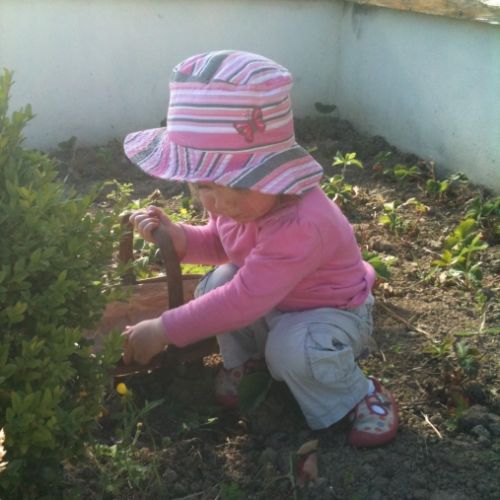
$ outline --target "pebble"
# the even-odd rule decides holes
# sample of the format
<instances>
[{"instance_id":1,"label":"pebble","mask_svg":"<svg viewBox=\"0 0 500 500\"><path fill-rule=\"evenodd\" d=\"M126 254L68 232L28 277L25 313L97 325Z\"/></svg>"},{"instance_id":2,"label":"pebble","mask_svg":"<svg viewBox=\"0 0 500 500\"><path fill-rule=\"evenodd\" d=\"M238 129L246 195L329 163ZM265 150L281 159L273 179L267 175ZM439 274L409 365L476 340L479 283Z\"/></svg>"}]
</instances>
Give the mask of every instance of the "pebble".
<instances>
[{"instance_id":1,"label":"pebble","mask_svg":"<svg viewBox=\"0 0 500 500\"><path fill-rule=\"evenodd\" d=\"M164 477L166 483L169 484L173 483L177 480L178 476L177 472L171 469L166 469L164 473L163 474L163 479Z\"/></svg>"},{"instance_id":2,"label":"pebble","mask_svg":"<svg viewBox=\"0 0 500 500\"><path fill-rule=\"evenodd\" d=\"M429 500L470 500L464 493L455 491L442 490L438 490L433 492L429 498Z\"/></svg>"},{"instance_id":3,"label":"pebble","mask_svg":"<svg viewBox=\"0 0 500 500\"><path fill-rule=\"evenodd\" d=\"M412 494L412 498L415 500L427 500L429 497L429 491L425 489L415 489Z\"/></svg>"},{"instance_id":4,"label":"pebble","mask_svg":"<svg viewBox=\"0 0 500 500\"><path fill-rule=\"evenodd\" d=\"M362 467L363 474L364 476L369 478L374 476L375 474L375 468L372 466L368 464L364 464Z\"/></svg>"},{"instance_id":5,"label":"pebble","mask_svg":"<svg viewBox=\"0 0 500 500\"><path fill-rule=\"evenodd\" d=\"M481 405L474 405L464 411L460 417L458 423L461 428L468 431L474 427L478 425L486 426L490 420L487 408Z\"/></svg>"},{"instance_id":6,"label":"pebble","mask_svg":"<svg viewBox=\"0 0 500 500\"><path fill-rule=\"evenodd\" d=\"M188 491L185 484L181 482L178 482L173 484L173 492L175 496L179 496L180 497L185 496Z\"/></svg>"},{"instance_id":7,"label":"pebble","mask_svg":"<svg viewBox=\"0 0 500 500\"><path fill-rule=\"evenodd\" d=\"M385 491L389 482L386 478L380 476L374 478L371 483L375 490Z\"/></svg>"},{"instance_id":8,"label":"pebble","mask_svg":"<svg viewBox=\"0 0 500 500\"><path fill-rule=\"evenodd\" d=\"M489 424L488 428L492 435L496 437L500 437L500 423L498 423L494 422Z\"/></svg>"},{"instance_id":9,"label":"pebble","mask_svg":"<svg viewBox=\"0 0 500 500\"><path fill-rule=\"evenodd\" d=\"M260 465L264 465L269 463L271 464L275 464L277 460L278 455L277 451L272 448L268 447L261 454L259 458L259 463Z\"/></svg>"},{"instance_id":10,"label":"pebble","mask_svg":"<svg viewBox=\"0 0 500 500\"><path fill-rule=\"evenodd\" d=\"M470 431L473 435L479 438L483 438L489 440L490 440L491 436L490 433L487 428L482 425L475 425Z\"/></svg>"}]
</instances>

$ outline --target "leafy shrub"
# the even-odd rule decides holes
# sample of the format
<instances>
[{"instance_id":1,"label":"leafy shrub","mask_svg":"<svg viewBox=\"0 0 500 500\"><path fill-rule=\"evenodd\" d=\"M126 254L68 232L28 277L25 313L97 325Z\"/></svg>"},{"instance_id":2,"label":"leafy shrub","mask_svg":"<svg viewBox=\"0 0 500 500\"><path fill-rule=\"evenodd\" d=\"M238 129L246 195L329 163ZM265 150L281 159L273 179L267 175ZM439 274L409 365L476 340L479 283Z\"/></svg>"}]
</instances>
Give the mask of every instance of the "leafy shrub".
<instances>
[{"instance_id":1,"label":"leafy shrub","mask_svg":"<svg viewBox=\"0 0 500 500\"><path fill-rule=\"evenodd\" d=\"M29 105L8 117L8 99L13 75L5 69L0 78L0 219L2 235L0 245L0 427L5 429L8 464L0 479L0 498L58 498L62 463L78 456L101 410L101 398L109 378L108 369L118 356L118 335L111 336L104 349L96 354L92 354L92 343L84 335L84 331L93 328L100 317L107 300L103 287L112 252L111 230L116 215L93 209L94 195L79 196L56 180L56 168L48 157L39 152L22 148L22 129L33 116Z\"/></svg>"}]
</instances>

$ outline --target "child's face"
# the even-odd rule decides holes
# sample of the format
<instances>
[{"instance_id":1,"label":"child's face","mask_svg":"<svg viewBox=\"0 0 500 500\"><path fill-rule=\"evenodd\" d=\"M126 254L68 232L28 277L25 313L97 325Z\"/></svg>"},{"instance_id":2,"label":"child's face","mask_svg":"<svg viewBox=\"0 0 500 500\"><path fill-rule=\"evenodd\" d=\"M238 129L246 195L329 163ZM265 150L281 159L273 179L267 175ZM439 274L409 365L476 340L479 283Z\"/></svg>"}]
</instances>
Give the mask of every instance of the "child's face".
<instances>
[{"instance_id":1,"label":"child's face","mask_svg":"<svg viewBox=\"0 0 500 500\"><path fill-rule=\"evenodd\" d=\"M196 185L200 200L204 207L210 212L219 215L223 215L231 218L240 223L246 223L257 219L263 216L273 209L277 204L279 200L279 195L271 195L245 189L235 189L217 185L213 183L199 183Z\"/></svg>"}]
</instances>

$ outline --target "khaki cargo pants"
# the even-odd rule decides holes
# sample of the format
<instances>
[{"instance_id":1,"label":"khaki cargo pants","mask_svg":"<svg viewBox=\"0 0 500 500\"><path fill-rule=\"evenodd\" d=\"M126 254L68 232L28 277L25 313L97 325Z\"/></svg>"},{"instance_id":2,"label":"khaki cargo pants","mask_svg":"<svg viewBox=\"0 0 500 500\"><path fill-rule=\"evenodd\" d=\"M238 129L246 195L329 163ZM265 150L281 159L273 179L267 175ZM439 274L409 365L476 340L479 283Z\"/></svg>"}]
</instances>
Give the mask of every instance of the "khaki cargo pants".
<instances>
[{"instance_id":1,"label":"khaki cargo pants","mask_svg":"<svg viewBox=\"0 0 500 500\"><path fill-rule=\"evenodd\" d=\"M373 298L371 293L366 302L357 308L347 310L332 308L321 308L296 312L281 312L275 310L248 327L216 336L226 369L243 365L250 358L264 358L273 378L286 383L301 408L309 426L313 429L326 428L343 418L368 392L368 380L359 367L356 360L367 355L374 343L371 337L373 324L372 319ZM197 288L195 295L199 296L231 280L238 268L233 264L225 264L214 269L203 278Z\"/></svg>"}]
</instances>

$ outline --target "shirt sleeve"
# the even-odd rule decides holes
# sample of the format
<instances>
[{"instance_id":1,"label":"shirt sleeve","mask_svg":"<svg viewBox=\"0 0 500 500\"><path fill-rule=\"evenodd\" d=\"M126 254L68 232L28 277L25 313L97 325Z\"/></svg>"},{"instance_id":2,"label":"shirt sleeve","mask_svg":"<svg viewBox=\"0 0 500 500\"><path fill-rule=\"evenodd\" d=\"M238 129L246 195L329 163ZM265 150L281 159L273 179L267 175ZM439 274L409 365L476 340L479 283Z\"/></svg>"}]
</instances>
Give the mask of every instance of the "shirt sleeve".
<instances>
[{"instance_id":1,"label":"shirt sleeve","mask_svg":"<svg viewBox=\"0 0 500 500\"><path fill-rule=\"evenodd\" d=\"M323 252L323 241L318 228L310 222L302 224L295 220L279 224L270 224L262 229L256 245L231 281L184 305L172 310L165 311L162 316L168 342L181 347L214 335L232 331L252 323L266 314L280 303L300 281L320 265Z\"/></svg>"},{"instance_id":2,"label":"shirt sleeve","mask_svg":"<svg viewBox=\"0 0 500 500\"><path fill-rule=\"evenodd\" d=\"M187 239L187 253L181 261L185 263L192 263L206 265L218 265L227 262L227 257L219 237L216 227L215 219L211 217L208 223L203 226L197 226L181 224Z\"/></svg>"}]
</instances>

